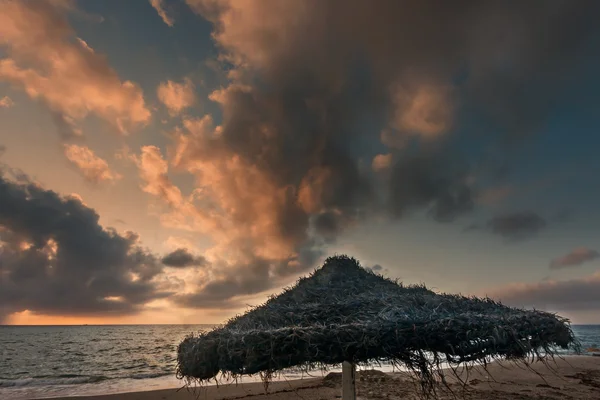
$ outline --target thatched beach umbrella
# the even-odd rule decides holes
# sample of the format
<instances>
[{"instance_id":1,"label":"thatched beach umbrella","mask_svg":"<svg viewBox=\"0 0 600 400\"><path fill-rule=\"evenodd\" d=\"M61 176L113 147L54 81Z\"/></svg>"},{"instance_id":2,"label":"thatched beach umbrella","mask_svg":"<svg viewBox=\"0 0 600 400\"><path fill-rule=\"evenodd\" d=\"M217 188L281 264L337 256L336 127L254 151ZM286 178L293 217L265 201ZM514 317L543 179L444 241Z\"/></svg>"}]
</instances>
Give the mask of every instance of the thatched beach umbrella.
<instances>
[{"instance_id":1,"label":"thatched beach umbrella","mask_svg":"<svg viewBox=\"0 0 600 400\"><path fill-rule=\"evenodd\" d=\"M344 256L327 258L324 265L309 277L300 279L297 284L243 315L233 318L225 325L183 340L178 349L178 376L203 382L216 377L220 372L234 376L262 373L269 377L273 372L292 367L306 367L343 364L345 376L352 380L354 365L377 361L385 361L405 366L416 373L424 390L431 392L441 363L484 362L490 358L522 359L530 355L553 354L556 347L566 348L576 343L568 321L549 313L510 308L492 300L435 293L423 286L404 286L361 267L355 259Z\"/></svg>"}]
</instances>

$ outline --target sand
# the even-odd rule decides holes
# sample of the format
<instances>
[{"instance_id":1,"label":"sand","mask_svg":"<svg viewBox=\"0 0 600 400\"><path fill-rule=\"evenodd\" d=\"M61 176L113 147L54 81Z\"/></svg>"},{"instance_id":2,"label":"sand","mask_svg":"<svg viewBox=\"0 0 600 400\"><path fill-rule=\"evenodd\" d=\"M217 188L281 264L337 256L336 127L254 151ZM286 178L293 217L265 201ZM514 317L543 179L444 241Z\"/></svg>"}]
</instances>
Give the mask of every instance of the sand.
<instances>
[{"instance_id":1,"label":"sand","mask_svg":"<svg viewBox=\"0 0 600 400\"><path fill-rule=\"evenodd\" d=\"M551 369L540 363L533 364L531 370L508 363L490 365L486 371L480 368L461 373L461 380L466 381L466 385L459 384L456 378L449 379L454 396L449 392L439 394L438 399L470 399L474 400L557 399L600 399L600 357L582 356L570 356L550 362ZM80 400L202 400L246 399L251 400L325 400L341 398L341 374L332 373L323 378L316 378L272 383L269 389L269 394L265 394L262 383L232 384L193 390L164 390L76 398ZM404 373L385 374L379 371L362 371L357 374L357 391L358 399L418 399L414 385Z\"/></svg>"}]
</instances>

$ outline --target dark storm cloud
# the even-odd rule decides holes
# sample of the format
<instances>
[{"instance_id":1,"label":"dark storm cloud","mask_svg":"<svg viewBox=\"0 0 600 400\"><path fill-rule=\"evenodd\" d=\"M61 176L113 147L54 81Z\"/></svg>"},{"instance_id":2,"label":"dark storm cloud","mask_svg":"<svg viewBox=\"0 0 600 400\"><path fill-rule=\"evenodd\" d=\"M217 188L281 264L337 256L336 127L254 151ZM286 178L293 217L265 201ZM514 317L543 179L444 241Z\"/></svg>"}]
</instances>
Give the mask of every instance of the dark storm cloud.
<instances>
[{"instance_id":1,"label":"dark storm cloud","mask_svg":"<svg viewBox=\"0 0 600 400\"><path fill-rule=\"evenodd\" d=\"M487 231L491 233L502 237L508 241L518 241L528 239L533 237L548 227L549 223L544 217L533 211L518 211L495 216L483 224L477 223L470 224L464 227L462 231L468 233L474 231Z\"/></svg>"},{"instance_id":2,"label":"dark storm cloud","mask_svg":"<svg viewBox=\"0 0 600 400\"><path fill-rule=\"evenodd\" d=\"M331 212L323 212L315 216L313 223L316 233L322 237L327 243L334 243L338 235L344 228L344 216L335 213L330 211Z\"/></svg>"},{"instance_id":3,"label":"dark storm cloud","mask_svg":"<svg viewBox=\"0 0 600 400\"><path fill-rule=\"evenodd\" d=\"M136 244L138 237L132 233L121 235L110 229L105 229L98 223L99 217L94 210L84 205L78 199L62 197L55 192L44 189L30 182L9 180L5 175L0 175L0 278L0 314L4 315L25 310L45 314L77 315L82 314L110 315L135 313L145 302L170 295L158 288L153 280L163 269L157 258Z\"/></svg>"},{"instance_id":4,"label":"dark storm cloud","mask_svg":"<svg viewBox=\"0 0 600 400\"><path fill-rule=\"evenodd\" d=\"M594 250L584 247L580 247L574 249L566 255L556 258L551 261L549 265L550 269L561 269L565 268L581 266L583 264L600 258L600 254L598 251Z\"/></svg>"},{"instance_id":5,"label":"dark storm cloud","mask_svg":"<svg viewBox=\"0 0 600 400\"><path fill-rule=\"evenodd\" d=\"M536 213L531 211L522 211L498 216L494 217L488 221L487 228L494 234L499 235L507 239L516 240L529 238L535 235L546 227L547 223L545 219Z\"/></svg>"},{"instance_id":6,"label":"dark storm cloud","mask_svg":"<svg viewBox=\"0 0 600 400\"><path fill-rule=\"evenodd\" d=\"M512 138L538 132L555 110L554 98L575 103L578 99L567 96L566 88L585 85L578 72L587 64L582 55L588 39L600 29L596 21L599 1L566 1L532 2L430 1L362 0L305 2L300 0L250 2L219 0L186 0L192 9L215 24L213 35L233 81L211 96L220 105L223 119L218 135L203 131L180 136L178 166L197 174L197 163L215 161L210 168L218 169L219 183L228 182L214 199L226 199L231 203L219 209L236 210L226 218L242 231L253 233L251 248L260 249L266 238L275 238L292 251L311 247L310 227L329 244L365 215L384 214L399 218L414 210L427 209L431 217L440 222L450 221L473 209L474 190L471 180L476 163L487 165L475 147L459 155L457 143L467 143L469 133L462 128L464 114L495 130L479 132L478 140L513 145ZM208 294L260 291L266 288L253 274L241 274L248 262L238 262L216 286L205 284L197 294L197 300ZM494 218L489 227L493 232L507 238L518 238L538 232L546 222L527 215ZM391 153L389 179L375 179L373 172L360 165L369 163L377 153ZM262 183L269 193L240 190L233 197L227 190L248 179ZM286 264L279 256L260 274L277 283ZM239 160L243 168L219 167L218 160ZM280 200L256 212L253 205L266 203L264 195ZM502 170L488 173L501 176L510 166L502 165ZM382 127L390 132L381 143ZM305 264L300 269L306 270L313 265ZM261 260L256 253L250 259Z\"/></svg>"},{"instance_id":7,"label":"dark storm cloud","mask_svg":"<svg viewBox=\"0 0 600 400\"><path fill-rule=\"evenodd\" d=\"M180 248L164 256L161 260L165 266L182 268L181 267L197 266L201 267L207 265L207 261L204 257L200 256L196 256L192 254L185 248Z\"/></svg>"},{"instance_id":8,"label":"dark storm cloud","mask_svg":"<svg viewBox=\"0 0 600 400\"><path fill-rule=\"evenodd\" d=\"M460 215L469 211L473 208L473 200L471 189L467 184L468 168L460 168L457 164L438 155L429 155L425 156L410 157L398 163L393 170L391 180L390 207L393 215L399 217L412 208L429 207L429 211L433 218L440 222L450 221Z\"/></svg>"}]
</instances>

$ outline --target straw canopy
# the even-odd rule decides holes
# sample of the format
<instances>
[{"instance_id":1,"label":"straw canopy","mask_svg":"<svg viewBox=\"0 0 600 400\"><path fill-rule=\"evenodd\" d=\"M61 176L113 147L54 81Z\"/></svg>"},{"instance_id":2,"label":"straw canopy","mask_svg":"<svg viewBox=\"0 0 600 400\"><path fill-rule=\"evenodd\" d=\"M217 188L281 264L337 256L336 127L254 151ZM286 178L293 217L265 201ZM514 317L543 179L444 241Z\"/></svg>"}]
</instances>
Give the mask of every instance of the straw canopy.
<instances>
[{"instance_id":1,"label":"straw canopy","mask_svg":"<svg viewBox=\"0 0 600 400\"><path fill-rule=\"evenodd\" d=\"M236 376L263 373L267 376L284 368L338 365L345 361L360 364L375 361L386 361L406 366L417 373L422 382L431 382L441 362L459 363L483 361L490 358L522 359L530 355L553 354L556 347L567 348L577 343L567 320L550 313L510 308L492 300L435 293L423 286L406 286L362 268L355 259L345 256L327 258L323 267L276 297L272 297L264 304L232 319L225 325L183 340L178 348L178 377L202 381L214 378L220 373Z\"/></svg>"}]
</instances>

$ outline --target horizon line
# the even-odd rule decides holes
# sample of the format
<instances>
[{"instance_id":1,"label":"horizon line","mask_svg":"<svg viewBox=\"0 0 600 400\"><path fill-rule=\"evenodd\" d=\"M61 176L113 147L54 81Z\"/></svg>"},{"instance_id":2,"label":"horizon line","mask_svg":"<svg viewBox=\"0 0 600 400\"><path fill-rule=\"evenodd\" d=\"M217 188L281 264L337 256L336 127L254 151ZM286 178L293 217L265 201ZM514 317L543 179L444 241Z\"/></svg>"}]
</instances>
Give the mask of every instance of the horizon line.
<instances>
[{"instance_id":1,"label":"horizon line","mask_svg":"<svg viewBox=\"0 0 600 400\"><path fill-rule=\"evenodd\" d=\"M88 326L92 327L105 326L200 326L198 325L207 326L211 326L224 325L221 323L212 324L202 323L139 323L135 324L0 324L0 328L5 327L77 327ZM600 326L600 321L595 323L571 323L570 326Z\"/></svg>"}]
</instances>

